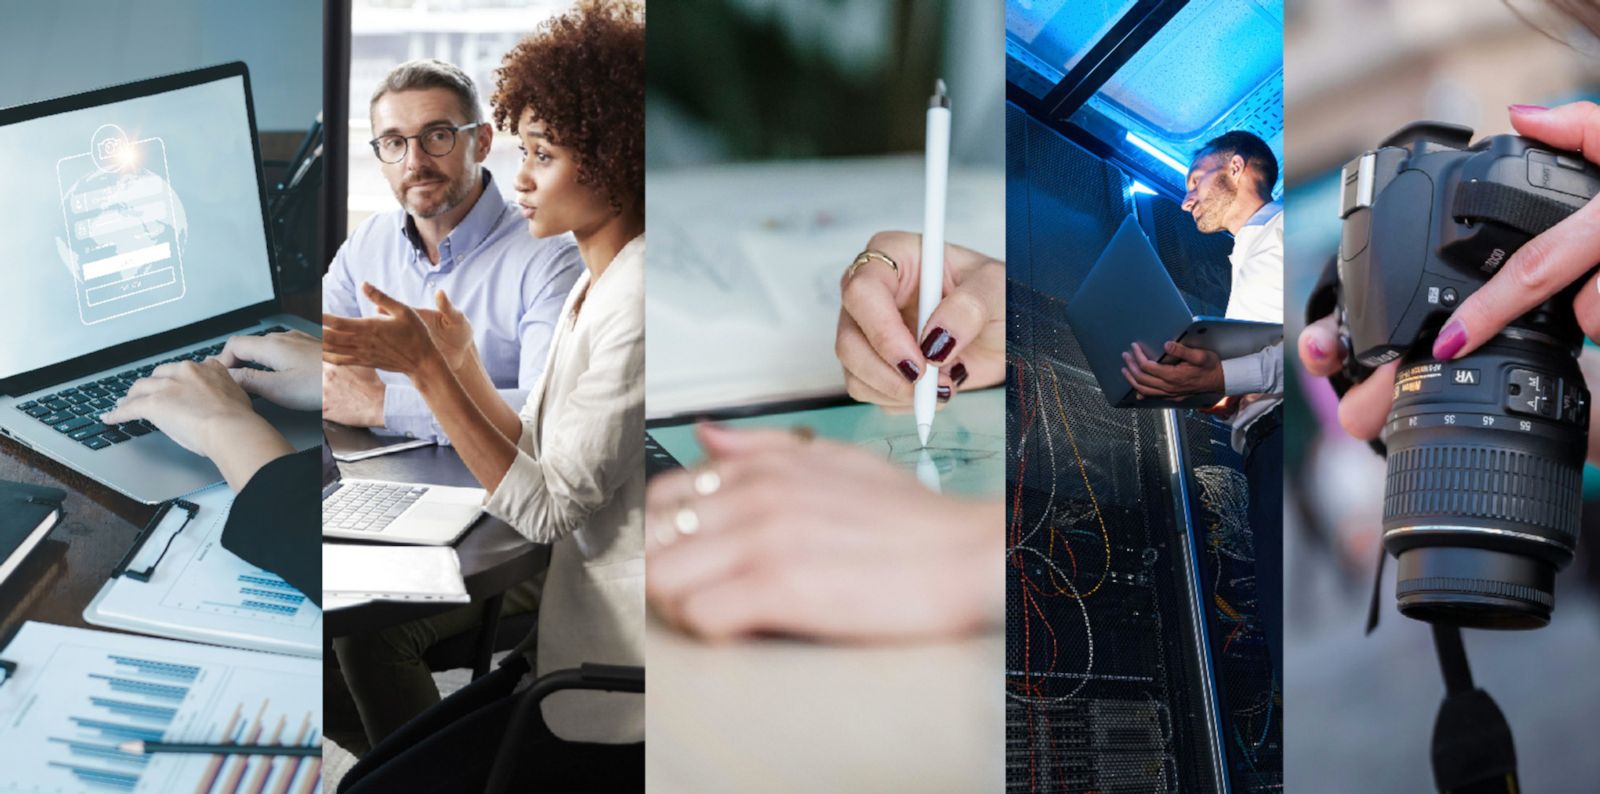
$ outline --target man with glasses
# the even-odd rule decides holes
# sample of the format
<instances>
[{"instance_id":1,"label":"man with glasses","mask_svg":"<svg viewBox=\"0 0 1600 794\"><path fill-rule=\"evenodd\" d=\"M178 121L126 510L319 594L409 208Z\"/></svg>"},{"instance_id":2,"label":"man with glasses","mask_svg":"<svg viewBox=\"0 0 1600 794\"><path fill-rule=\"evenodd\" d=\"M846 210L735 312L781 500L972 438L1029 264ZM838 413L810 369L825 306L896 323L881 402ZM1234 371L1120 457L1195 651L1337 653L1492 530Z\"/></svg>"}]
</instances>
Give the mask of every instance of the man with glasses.
<instances>
[{"instance_id":1,"label":"man with glasses","mask_svg":"<svg viewBox=\"0 0 1600 794\"><path fill-rule=\"evenodd\" d=\"M516 205L505 200L489 171L481 166L492 146L493 126L483 118L474 84L458 67L436 60L416 60L398 66L379 84L370 101L374 157L402 208L373 216L356 229L337 254L323 282L324 312L347 317L376 315L377 310L360 289L363 281L412 306L434 308L440 290L469 321L476 350L502 397L517 411L541 376L557 316L584 266L570 234L541 241L531 236ZM333 644L350 700L339 695L339 678L330 676L326 733L345 748L360 752L364 743L375 744L440 699L423 654L434 645L480 627L482 606L470 605L427 619L333 640ZM444 443L448 441L418 392L404 376L369 369L324 365L323 416L350 426L375 427ZM508 617L535 609L544 574L505 593L502 615Z\"/></svg>"},{"instance_id":2,"label":"man with glasses","mask_svg":"<svg viewBox=\"0 0 1600 794\"><path fill-rule=\"evenodd\" d=\"M518 410L542 373L556 318L583 265L570 235L541 241L530 236L515 204L506 201L483 163L492 146L493 126L483 118L475 86L458 67L436 60L416 60L396 66L377 87L370 102L375 159L401 206L401 211L376 214L356 229L337 254L323 282L323 308L326 313L350 317L375 315L377 310L360 290L363 281L412 306L434 308L440 290L470 322L477 351L504 400ZM364 368L324 366L324 417L348 426L384 428L390 432L448 443L422 398L403 376Z\"/></svg>"}]
</instances>

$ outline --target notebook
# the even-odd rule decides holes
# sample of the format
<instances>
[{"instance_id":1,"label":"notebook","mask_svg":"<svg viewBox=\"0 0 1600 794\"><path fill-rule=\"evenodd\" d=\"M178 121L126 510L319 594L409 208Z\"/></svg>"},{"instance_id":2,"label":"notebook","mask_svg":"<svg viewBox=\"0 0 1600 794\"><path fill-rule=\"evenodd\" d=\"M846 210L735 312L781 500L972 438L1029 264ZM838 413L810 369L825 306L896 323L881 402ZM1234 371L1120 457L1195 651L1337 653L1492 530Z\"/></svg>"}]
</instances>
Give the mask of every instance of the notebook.
<instances>
[{"instance_id":1,"label":"notebook","mask_svg":"<svg viewBox=\"0 0 1600 794\"><path fill-rule=\"evenodd\" d=\"M4 583L48 534L59 521L65 493L59 489L0 480L0 583Z\"/></svg>"}]
</instances>

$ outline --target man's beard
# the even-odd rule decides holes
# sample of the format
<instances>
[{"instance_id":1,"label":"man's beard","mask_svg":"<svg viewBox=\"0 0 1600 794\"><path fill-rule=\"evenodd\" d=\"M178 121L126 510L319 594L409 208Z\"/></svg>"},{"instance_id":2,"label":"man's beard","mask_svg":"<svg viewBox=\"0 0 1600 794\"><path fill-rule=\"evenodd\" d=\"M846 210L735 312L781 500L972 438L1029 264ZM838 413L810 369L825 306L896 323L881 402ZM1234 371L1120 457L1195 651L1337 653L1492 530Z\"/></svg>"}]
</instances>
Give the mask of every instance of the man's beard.
<instances>
[{"instance_id":1,"label":"man's beard","mask_svg":"<svg viewBox=\"0 0 1600 794\"><path fill-rule=\"evenodd\" d=\"M408 190L416 183L445 178L443 174L436 171L429 171L416 174L402 183L395 191L396 198L409 214L417 218L430 219L446 213L459 206L465 201L471 192L472 187L471 172L465 173L459 181L448 183L445 196L434 205L427 207L414 207L407 199Z\"/></svg>"},{"instance_id":2,"label":"man's beard","mask_svg":"<svg viewBox=\"0 0 1600 794\"><path fill-rule=\"evenodd\" d=\"M1198 204L1193 214L1198 231L1209 234L1224 229L1224 219L1238 196L1238 184L1226 171L1217 175L1209 195L1206 199Z\"/></svg>"}]
</instances>

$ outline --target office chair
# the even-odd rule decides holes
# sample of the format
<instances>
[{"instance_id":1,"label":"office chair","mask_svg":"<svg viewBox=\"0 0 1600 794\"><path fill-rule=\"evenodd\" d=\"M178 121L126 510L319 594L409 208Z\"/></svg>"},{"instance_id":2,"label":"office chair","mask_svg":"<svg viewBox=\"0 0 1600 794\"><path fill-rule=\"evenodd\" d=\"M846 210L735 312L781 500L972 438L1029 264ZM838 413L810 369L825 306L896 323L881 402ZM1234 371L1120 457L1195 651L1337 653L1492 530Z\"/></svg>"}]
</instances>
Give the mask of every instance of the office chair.
<instances>
[{"instance_id":1,"label":"office chair","mask_svg":"<svg viewBox=\"0 0 1600 794\"><path fill-rule=\"evenodd\" d=\"M508 794L511 780L531 721L539 718L535 711L544 698L556 692L567 690L589 690L643 693L645 688L644 667L585 663L576 669L557 670L540 677L516 699L485 789L485 794Z\"/></svg>"},{"instance_id":2,"label":"office chair","mask_svg":"<svg viewBox=\"0 0 1600 794\"><path fill-rule=\"evenodd\" d=\"M537 629L538 610L520 613L502 619L503 595L495 595L484 602L483 618L478 632L467 632L445 639L427 650L422 658L432 672L471 667L473 681L488 673L494 653L513 649Z\"/></svg>"}]
</instances>

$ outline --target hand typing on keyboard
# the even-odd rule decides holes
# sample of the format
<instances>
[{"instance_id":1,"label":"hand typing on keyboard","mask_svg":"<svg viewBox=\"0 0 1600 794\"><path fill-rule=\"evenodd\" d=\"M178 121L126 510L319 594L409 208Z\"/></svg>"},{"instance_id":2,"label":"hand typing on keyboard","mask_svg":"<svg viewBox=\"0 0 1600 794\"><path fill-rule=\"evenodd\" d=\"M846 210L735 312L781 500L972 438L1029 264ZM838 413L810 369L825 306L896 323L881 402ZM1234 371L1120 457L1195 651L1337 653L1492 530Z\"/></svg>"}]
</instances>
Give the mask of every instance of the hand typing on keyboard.
<instances>
[{"instance_id":1,"label":"hand typing on keyboard","mask_svg":"<svg viewBox=\"0 0 1600 794\"><path fill-rule=\"evenodd\" d=\"M263 336L239 336L228 339L217 358L235 381L247 392L293 410L312 411L320 410L322 404L320 362L322 340L297 330Z\"/></svg>"},{"instance_id":2,"label":"hand typing on keyboard","mask_svg":"<svg viewBox=\"0 0 1600 794\"><path fill-rule=\"evenodd\" d=\"M138 421L150 422L186 449L211 459L237 492L264 463L293 451L281 434L253 410L248 394L237 384L220 361L209 359L200 362L184 361L157 365L148 376L134 382L113 409L100 416L100 421L108 425Z\"/></svg>"},{"instance_id":3,"label":"hand typing on keyboard","mask_svg":"<svg viewBox=\"0 0 1600 794\"><path fill-rule=\"evenodd\" d=\"M221 354L225 344L219 343L177 354L142 366L137 366L94 380L83 381L71 387L61 389L17 405L17 409L92 450L103 450L158 431L155 425L142 419L109 425L99 421L100 416L113 408L116 402L127 394L129 387L137 380L150 376L155 368L161 365L186 361L201 362ZM285 328L275 325L254 332L249 336L261 336L286 332ZM243 365L265 370L263 366L247 362Z\"/></svg>"}]
</instances>

